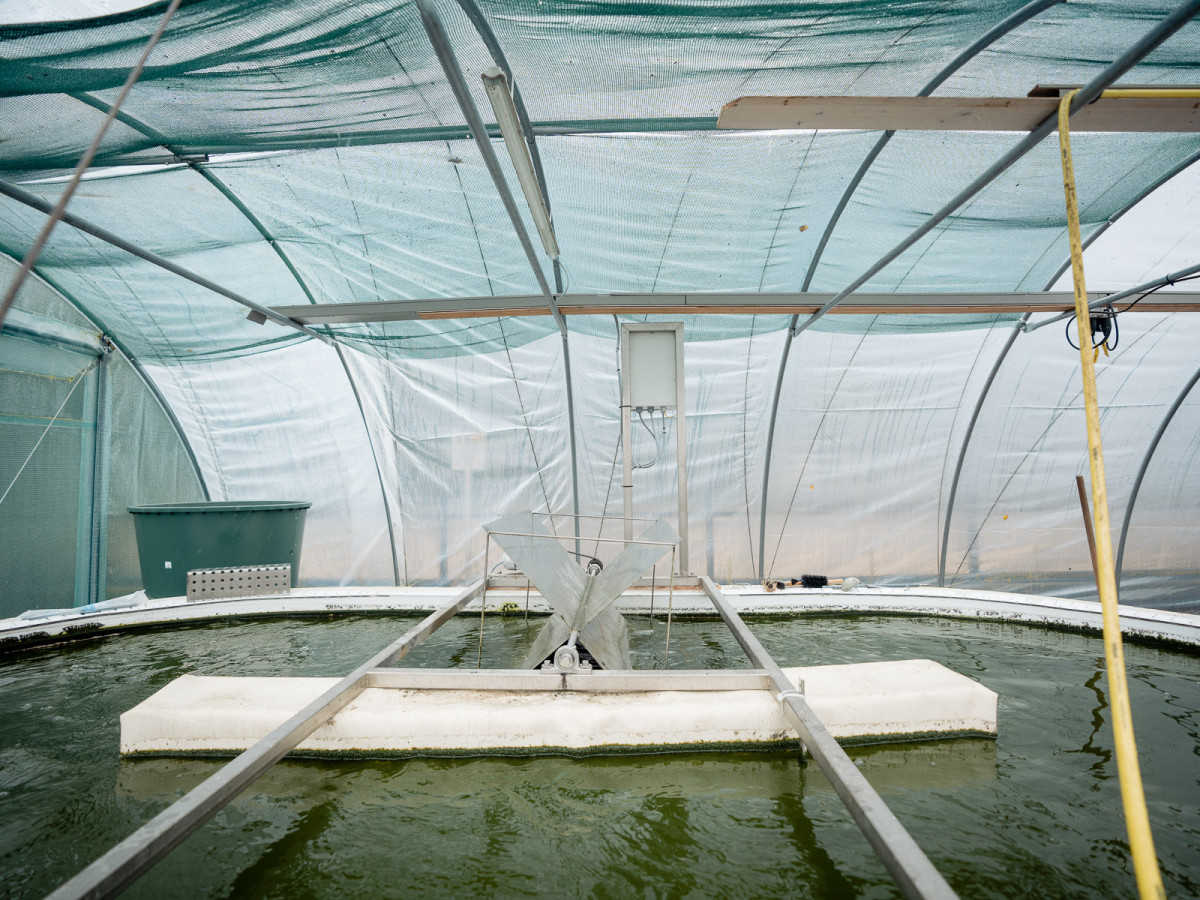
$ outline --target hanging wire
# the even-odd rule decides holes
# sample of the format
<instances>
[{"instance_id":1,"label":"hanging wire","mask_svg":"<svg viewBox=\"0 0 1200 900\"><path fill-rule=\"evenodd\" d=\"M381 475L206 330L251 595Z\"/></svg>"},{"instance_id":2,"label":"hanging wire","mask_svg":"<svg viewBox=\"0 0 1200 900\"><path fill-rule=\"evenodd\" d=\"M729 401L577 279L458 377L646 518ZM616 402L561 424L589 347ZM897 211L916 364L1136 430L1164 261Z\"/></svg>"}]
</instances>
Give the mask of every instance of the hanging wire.
<instances>
[{"instance_id":1,"label":"hanging wire","mask_svg":"<svg viewBox=\"0 0 1200 900\"><path fill-rule=\"evenodd\" d=\"M70 379L75 382L25 460L8 486L0 497L0 504L2 504L49 432L56 422L73 394L86 375L99 364L99 357Z\"/></svg>"},{"instance_id":2,"label":"hanging wire","mask_svg":"<svg viewBox=\"0 0 1200 900\"><path fill-rule=\"evenodd\" d=\"M640 409L637 412L639 421L654 442L655 450L655 455L649 462L639 463L635 460L632 463L632 469L646 469L651 468L657 464L662 454L663 445L665 444L665 418L664 416L663 432L664 438L662 439L655 433L651 425L646 423L644 410ZM652 422L654 410L650 409L651 422Z\"/></svg>"},{"instance_id":3,"label":"hanging wire","mask_svg":"<svg viewBox=\"0 0 1200 900\"><path fill-rule=\"evenodd\" d=\"M1168 277L1161 283L1145 291L1122 309L1117 309L1111 304L1091 310L1090 316L1093 341L1092 348L1097 354L1101 348L1106 354L1117 349L1119 342L1119 333L1118 316L1129 311L1148 297L1166 287L1200 278L1200 273L1190 275L1176 279ZM1073 349L1080 349L1071 335L1075 327L1076 317L1073 313L1066 321L1065 333L1068 342Z\"/></svg>"},{"instance_id":4,"label":"hanging wire","mask_svg":"<svg viewBox=\"0 0 1200 900\"><path fill-rule=\"evenodd\" d=\"M1102 347L1106 355L1117 349L1119 342L1119 327L1117 321L1118 312L1110 305L1094 311L1090 314L1090 330L1092 338L1092 348L1097 354ZM1072 329L1078 330L1076 326L1076 316L1072 315L1066 322L1066 338L1070 346L1076 350L1081 349L1072 338Z\"/></svg>"},{"instance_id":5,"label":"hanging wire","mask_svg":"<svg viewBox=\"0 0 1200 900\"><path fill-rule=\"evenodd\" d=\"M1200 279L1200 273L1196 273L1188 276L1175 279L1168 278L1162 283L1146 291L1140 295L1123 309L1118 312L1122 313L1127 312L1143 300L1153 294L1165 287L1193 280Z\"/></svg>"}]
</instances>

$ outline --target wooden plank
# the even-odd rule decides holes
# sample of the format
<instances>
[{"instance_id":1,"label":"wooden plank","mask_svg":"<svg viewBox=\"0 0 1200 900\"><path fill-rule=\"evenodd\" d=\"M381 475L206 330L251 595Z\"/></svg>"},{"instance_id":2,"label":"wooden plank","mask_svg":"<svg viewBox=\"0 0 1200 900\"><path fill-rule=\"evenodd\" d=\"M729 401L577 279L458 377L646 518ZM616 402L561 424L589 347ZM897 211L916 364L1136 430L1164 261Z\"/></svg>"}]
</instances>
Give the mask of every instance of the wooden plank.
<instances>
[{"instance_id":1,"label":"wooden plank","mask_svg":"<svg viewBox=\"0 0 1200 900\"><path fill-rule=\"evenodd\" d=\"M1058 99L1042 97L998 98L916 97L775 97L749 96L736 99L723 106L718 121L718 129L757 130L822 129L827 130L932 130L1028 132L1057 111ZM1071 118L1071 132L1200 132L1200 98L1102 98L1079 111Z\"/></svg>"}]
</instances>

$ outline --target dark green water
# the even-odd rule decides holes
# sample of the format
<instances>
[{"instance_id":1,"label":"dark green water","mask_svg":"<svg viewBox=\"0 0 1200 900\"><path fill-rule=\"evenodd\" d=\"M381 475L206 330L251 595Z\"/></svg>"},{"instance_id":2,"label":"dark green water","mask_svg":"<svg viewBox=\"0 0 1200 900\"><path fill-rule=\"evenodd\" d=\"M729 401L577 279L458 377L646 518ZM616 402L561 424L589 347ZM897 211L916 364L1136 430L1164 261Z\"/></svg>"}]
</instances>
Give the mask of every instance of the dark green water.
<instances>
[{"instance_id":1,"label":"dark green water","mask_svg":"<svg viewBox=\"0 0 1200 900\"><path fill-rule=\"evenodd\" d=\"M649 757L426 760L355 762L289 761L278 766L171 854L127 894L132 897L265 897L298 898L522 896L591 897L895 897L900 895L816 767L786 754L717 753ZM1131 897L1136 894L1127 853L1103 682L1102 645L1096 638L1012 625L911 618L861 617L752 621L753 630L783 665L932 657L1000 693L1000 739L852 748L850 754L963 898ZM206 760L118 760L118 715L182 673L340 675L408 628L412 619L355 619L237 623L118 636L0 660L0 898L40 898L219 766ZM1200 658L1146 647L1126 647L1143 776L1168 896L1200 895ZM670 664L676 668L746 665L720 621L674 623ZM403 662L407 665L475 665L478 621L460 617ZM488 619L484 665L513 666L542 623ZM663 627L632 620L635 666L661 664Z\"/></svg>"}]
</instances>

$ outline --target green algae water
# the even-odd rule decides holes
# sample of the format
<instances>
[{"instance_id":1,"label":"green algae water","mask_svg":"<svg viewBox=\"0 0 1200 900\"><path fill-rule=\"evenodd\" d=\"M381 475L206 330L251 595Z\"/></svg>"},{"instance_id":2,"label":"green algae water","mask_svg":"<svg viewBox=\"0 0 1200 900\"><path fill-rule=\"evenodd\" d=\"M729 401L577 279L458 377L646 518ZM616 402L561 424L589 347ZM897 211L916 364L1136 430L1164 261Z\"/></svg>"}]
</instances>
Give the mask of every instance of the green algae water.
<instances>
[{"instance_id":1,"label":"green algae water","mask_svg":"<svg viewBox=\"0 0 1200 900\"><path fill-rule=\"evenodd\" d=\"M233 898L692 897L885 898L901 896L817 768L788 753L745 753L575 758L283 761L178 848L124 895L141 898ZM963 898L1131 897L1135 895L1122 818L1099 638L1016 625L903 617L834 617L750 621L755 633L783 666L930 657L1000 693L999 738L849 748L849 754ZM343 619L236 622L114 636L0 658L0 898L40 898L218 768L219 760L118 759L119 715L179 675L342 675L414 623L400 616ZM1125 649L1143 777L1168 896L1200 895L1200 657L1132 644ZM635 667L740 667L748 664L720 621L675 621L667 655L664 623L629 619ZM402 665L474 667L479 651L477 619L457 618L402 661ZM488 618L482 652L484 666L515 666L543 621Z\"/></svg>"}]
</instances>

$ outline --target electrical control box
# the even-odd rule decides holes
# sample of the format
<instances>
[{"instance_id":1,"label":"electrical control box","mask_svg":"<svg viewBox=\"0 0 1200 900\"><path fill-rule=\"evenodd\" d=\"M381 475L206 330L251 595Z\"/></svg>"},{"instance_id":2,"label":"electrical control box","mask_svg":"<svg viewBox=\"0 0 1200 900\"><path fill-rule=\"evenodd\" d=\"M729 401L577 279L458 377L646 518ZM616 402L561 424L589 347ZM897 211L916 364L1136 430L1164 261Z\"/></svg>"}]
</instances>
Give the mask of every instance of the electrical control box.
<instances>
[{"instance_id":1,"label":"electrical control box","mask_svg":"<svg viewBox=\"0 0 1200 900\"><path fill-rule=\"evenodd\" d=\"M629 351L627 376L629 383L631 407L635 409L667 408L674 409L677 401L677 330L673 327L659 331L629 331L626 336Z\"/></svg>"}]
</instances>

